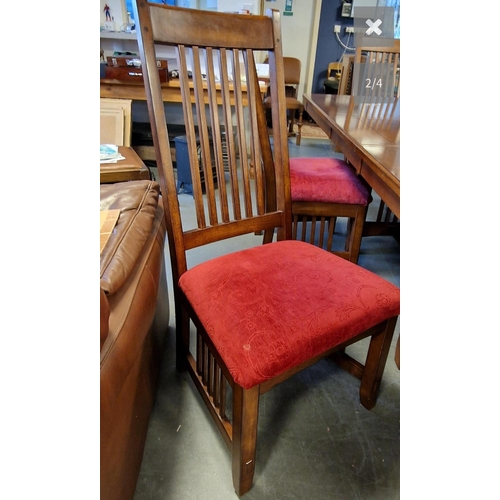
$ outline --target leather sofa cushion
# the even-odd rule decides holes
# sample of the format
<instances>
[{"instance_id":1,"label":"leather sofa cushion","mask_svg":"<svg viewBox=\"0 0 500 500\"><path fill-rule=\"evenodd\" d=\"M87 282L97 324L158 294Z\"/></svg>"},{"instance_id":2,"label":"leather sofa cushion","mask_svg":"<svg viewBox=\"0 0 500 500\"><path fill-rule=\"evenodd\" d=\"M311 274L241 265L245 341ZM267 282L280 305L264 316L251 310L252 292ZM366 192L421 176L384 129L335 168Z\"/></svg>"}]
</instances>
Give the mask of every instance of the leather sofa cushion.
<instances>
[{"instance_id":1,"label":"leather sofa cushion","mask_svg":"<svg viewBox=\"0 0 500 500\"><path fill-rule=\"evenodd\" d=\"M159 198L160 189L157 181L141 180L100 185L100 210L120 210L120 216L112 233L100 256L100 287L109 295L115 293L127 279L143 249L145 243L151 231Z\"/></svg>"}]
</instances>

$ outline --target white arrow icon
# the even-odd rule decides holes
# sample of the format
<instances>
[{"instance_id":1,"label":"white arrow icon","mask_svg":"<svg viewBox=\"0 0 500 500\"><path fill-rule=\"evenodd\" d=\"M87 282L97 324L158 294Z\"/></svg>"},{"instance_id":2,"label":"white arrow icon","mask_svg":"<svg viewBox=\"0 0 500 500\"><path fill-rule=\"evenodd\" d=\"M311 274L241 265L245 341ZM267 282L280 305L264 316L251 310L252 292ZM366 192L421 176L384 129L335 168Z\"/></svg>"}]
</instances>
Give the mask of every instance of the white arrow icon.
<instances>
[{"instance_id":1,"label":"white arrow icon","mask_svg":"<svg viewBox=\"0 0 500 500\"><path fill-rule=\"evenodd\" d=\"M377 27L383 22L379 19L378 19L374 22L372 22L369 18L366 22L366 24L370 27L366 30L366 34L369 35L375 32L376 35L379 35L383 32Z\"/></svg>"}]
</instances>

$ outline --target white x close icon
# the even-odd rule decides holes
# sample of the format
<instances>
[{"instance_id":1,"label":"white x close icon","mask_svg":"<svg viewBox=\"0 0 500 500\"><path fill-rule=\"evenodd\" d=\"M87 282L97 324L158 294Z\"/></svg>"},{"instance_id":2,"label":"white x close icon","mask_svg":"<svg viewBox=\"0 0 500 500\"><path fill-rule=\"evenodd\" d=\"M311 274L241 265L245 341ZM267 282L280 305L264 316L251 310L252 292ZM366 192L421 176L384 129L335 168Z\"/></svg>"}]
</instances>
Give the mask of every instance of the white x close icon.
<instances>
[{"instance_id":1,"label":"white x close icon","mask_svg":"<svg viewBox=\"0 0 500 500\"><path fill-rule=\"evenodd\" d=\"M379 19L378 19L374 22L373 22L369 19L365 21L367 22L366 23L369 27L366 31L366 35L371 35L374 31L376 35L379 35L383 32L377 27L383 22Z\"/></svg>"}]
</instances>

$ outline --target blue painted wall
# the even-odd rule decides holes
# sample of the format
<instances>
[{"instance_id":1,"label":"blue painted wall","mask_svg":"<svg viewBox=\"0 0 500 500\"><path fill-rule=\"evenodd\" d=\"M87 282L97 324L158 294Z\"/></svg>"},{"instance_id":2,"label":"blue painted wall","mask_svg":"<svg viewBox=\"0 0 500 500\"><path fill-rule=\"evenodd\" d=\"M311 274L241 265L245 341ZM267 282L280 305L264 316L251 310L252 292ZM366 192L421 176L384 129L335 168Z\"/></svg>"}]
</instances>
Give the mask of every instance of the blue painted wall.
<instances>
[{"instance_id":1,"label":"blue painted wall","mask_svg":"<svg viewBox=\"0 0 500 500\"><path fill-rule=\"evenodd\" d=\"M345 32L345 27L349 26L353 26L353 18L341 18L341 0L323 0L320 15L320 20L318 34L318 40L311 93L323 93L323 87L322 83L326 76L327 67L330 62L335 62L340 60L344 52L344 48L338 43L335 33L333 31L334 25L338 24L342 26L341 31L339 34L341 40L345 43L348 36ZM351 34L349 46L354 47L354 38ZM345 53L354 54L353 50Z\"/></svg>"}]
</instances>

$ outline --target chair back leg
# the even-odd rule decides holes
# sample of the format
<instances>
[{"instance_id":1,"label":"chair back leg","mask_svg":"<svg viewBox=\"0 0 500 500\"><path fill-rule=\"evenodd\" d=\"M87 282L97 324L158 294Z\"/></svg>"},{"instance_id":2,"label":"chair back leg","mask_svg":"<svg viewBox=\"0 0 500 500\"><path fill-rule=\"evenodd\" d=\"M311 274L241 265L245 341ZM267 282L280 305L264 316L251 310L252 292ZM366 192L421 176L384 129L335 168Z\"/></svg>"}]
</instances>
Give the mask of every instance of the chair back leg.
<instances>
[{"instance_id":1,"label":"chair back leg","mask_svg":"<svg viewBox=\"0 0 500 500\"><path fill-rule=\"evenodd\" d=\"M348 255L348 260L354 263L358 262L363 233L365 218L366 220L367 206L361 205L357 205L356 218L349 218L348 221L347 235L345 243L345 250Z\"/></svg>"}]
</instances>

